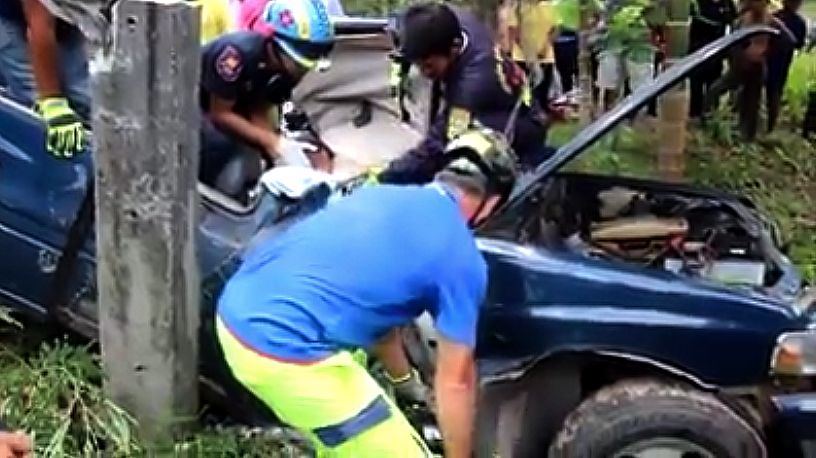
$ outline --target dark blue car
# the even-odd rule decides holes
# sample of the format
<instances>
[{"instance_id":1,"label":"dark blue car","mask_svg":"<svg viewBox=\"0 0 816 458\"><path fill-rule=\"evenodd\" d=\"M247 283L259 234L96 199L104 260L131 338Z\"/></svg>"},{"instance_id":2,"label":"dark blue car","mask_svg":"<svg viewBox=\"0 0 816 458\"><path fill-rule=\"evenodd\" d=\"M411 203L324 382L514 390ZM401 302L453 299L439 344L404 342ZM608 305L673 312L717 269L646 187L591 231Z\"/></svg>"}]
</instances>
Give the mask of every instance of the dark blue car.
<instances>
[{"instance_id":1,"label":"dark blue car","mask_svg":"<svg viewBox=\"0 0 816 458\"><path fill-rule=\"evenodd\" d=\"M561 168L614 127L703 63L753 34L774 32L754 27L730 35L678 63L580 133L522 181L503 211L480 230L478 243L490 265L490 287L480 323L478 353L483 386L479 422L480 455L508 457L717 457L812 456L816 429L816 329L813 324L816 298L781 249L774 225L743 197L684 185L566 172ZM0 250L8 260L0 265L0 300L33 316L48 319L91 339L97 337L93 200L88 192L92 173L90 153L71 161L54 160L44 150L43 125L31 111L0 97ZM303 200L276 193L260 184L244 205L200 184L199 262L202 274L202 383L214 401L227 399L235 417L249 423L265 423L271 417L227 375L212 336L212 309L216 296L251 240L298 228L290 224L325 203L326 194L318 187ZM428 380L432 369L434 333L422 319L407 335L407 349ZM349 26L347 33L381 38L386 33L376 20Z\"/></svg>"}]
</instances>

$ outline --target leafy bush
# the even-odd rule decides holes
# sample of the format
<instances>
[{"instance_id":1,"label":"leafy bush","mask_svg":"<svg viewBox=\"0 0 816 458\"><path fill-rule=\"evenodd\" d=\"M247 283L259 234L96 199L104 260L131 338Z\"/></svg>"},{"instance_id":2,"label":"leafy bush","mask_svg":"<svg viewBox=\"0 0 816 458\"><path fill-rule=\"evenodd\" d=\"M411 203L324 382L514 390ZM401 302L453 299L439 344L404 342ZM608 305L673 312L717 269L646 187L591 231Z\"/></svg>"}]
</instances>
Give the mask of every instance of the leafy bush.
<instances>
[{"instance_id":1,"label":"leafy bush","mask_svg":"<svg viewBox=\"0 0 816 458\"><path fill-rule=\"evenodd\" d=\"M785 109L788 121L792 124L792 127L797 129L801 125L806 107L809 92L816 90L816 54L812 53L800 53L794 60L791 66L784 94Z\"/></svg>"},{"instance_id":2,"label":"leafy bush","mask_svg":"<svg viewBox=\"0 0 816 458\"><path fill-rule=\"evenodd\" d=\"M257 430L235 427L207 426L186 440L166 446L150 447L138 439L136 421L106 397L101 385L103 374L98 357L90 347L73 345L61 339L47 343L38 343L40 337L34 327L20 333L22 327L5 309L0 309L0 417L11 428L24 430L33 437L37 456L42 458L115 457L149 456L230 457L241 458L282 457L293 458L305 456L298 439L283 429Z\"/></svg>"}]
</instances>

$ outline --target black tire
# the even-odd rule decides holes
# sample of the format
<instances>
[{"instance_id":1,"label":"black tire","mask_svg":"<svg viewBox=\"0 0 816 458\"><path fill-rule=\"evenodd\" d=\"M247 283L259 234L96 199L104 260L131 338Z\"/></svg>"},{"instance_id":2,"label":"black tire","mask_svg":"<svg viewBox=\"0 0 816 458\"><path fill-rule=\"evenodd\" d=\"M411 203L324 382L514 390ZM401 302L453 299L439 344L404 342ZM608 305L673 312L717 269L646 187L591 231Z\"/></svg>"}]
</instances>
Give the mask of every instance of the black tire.
<instances>
[{"instance_id":1,"label":"black tire","mask_svg":"<svg viewBox=\"0 0 816 458\"><path fill-rule=\"evenodd\" d=\"M761 437L746 421L712 395L685 387L651 380L626 380L604 388L586 400L568 416L561 430L550 445L549 458L604 458L617 456L629 446L651 439L667 438L691 444L717 458L765 458L766 452Z\"/></svg>"}]
</instances>

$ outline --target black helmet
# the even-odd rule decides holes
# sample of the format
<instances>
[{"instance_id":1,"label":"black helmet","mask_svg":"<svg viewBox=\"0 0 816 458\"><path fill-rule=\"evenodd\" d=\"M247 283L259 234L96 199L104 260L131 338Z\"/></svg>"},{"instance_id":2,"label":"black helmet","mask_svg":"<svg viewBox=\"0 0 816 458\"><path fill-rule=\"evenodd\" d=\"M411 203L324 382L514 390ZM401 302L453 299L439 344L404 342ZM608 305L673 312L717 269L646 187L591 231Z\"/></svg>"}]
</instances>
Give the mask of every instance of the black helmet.
<instances>
[{"instance_id":1,"label":"black helmet","mask_svg":"<svg viewBox=\"0 0 816 458\"><path fill-rule=\"evenodd\" d=\"M496 209L508 198L515 184L518 173L517 160L511 147L503 135L493 130L482 127L474 127L463 132L447 144L445 152L447 164L441 173L447 172L462 177L470 178L485 191L486 197L497 194L502 197Z\"/></svg>"},{"instance_id":2,"label":"black helmet","mask_svg":"<svg viewBox=\"0 0 816 458\"><path fill-rule=\"evenodd\" d=\"M462 39L462 31L460 23L454 12L446 4L435 2L414 5L408 8L393 21L389 28L396 33L394 40L397 47L397 56L406 61L414 61L434 55L448 55L453 47L461 45Z\"/></svg>"}]
</instances>

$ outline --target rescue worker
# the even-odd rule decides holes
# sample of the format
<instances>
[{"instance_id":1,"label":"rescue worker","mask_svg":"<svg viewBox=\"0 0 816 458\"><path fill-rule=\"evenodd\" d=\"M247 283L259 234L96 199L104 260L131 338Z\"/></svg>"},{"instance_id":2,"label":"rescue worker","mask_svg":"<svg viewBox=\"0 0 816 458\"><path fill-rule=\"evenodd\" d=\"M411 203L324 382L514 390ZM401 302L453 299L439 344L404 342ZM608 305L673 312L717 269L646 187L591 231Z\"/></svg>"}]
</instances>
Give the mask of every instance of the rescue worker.
<instances>
[{"instance_id":1,"label":"rescue worker","mask_svg":"<svg viewBox=\"0 0 816 458\"><path fill-rule=\"evenodd\" d=\"M289 139L272 130L268 115L272 106L279 105L290 98L292 89L308 71L328 69L328 57L334 42L333 28L322 0L277 0L268 3L263 14L264 23L256 27L257 31L240 31L226 34L203 46L200 93L203 115L200 180L232 196L240 196L247 186L253 185L262 172L261 159L273 164L282 162L292 165L309 166L303 151L311 147Z\"/></svg>"},{"instance_id":2,"label":"rescue worker","mask_svg":"<svg viewBox=\"0 0 816 458\"><path fill-rule=\"evenodd\" d=\"M502 132L507 128L514 149L524 165L533 166L545 158L549 151L545 146L546 129L542 122L543 113L531 106L532 98L523 70L510 60L494 43L487 28L471 13L442 3L424 3L409 7L398 20L399 38L399 58L416 66L424 76L441 84L442 106L425 139L418 145L391 163L379 176L380 181L392 183L421 183L430 181L444 163L444 146L449 140L473 125L475 121L486 127Z\"/></svg>"},{"instance_id":3,"label":"rescue worker","mask_svg":"<svg viewBox=\"0 0 816 458\"><path fill-rule=\"evenodd\" d=\"M725 35L727 27L737 18L736 6L733 0L695 0L691 2L692 16L689 32L689 54L694 52ZM689 112L691 117L697 117L701 114L704 96L712 84L722 75L723 67L723 59L711 59L697 70L690 76L690 101Z\"/></svg>"},{"instance_id":4,"label":"rescue worker","mask_svg":"<svg viewBox=\"0 0 816 458\"><path fill-rule=\"evenodd\" d=\"M419 186L378 185L361 188L299 223L296 229L262 241L248 252L236 274L228 281L218 301L216 327L221 348L234 376L282 419L311 438L317 447L319 456L358 458L414 458L430 456L427 446L366 369L352 359L351 350L366 347L378 357L399 394L427 402L428 395L404 353L399 329L410 324L426 310L434 317L439 337L434 385L437 410L447 458L471 458L477 389L474 354L479 307L486 293L487 267L470 233L506 199L516 180L515 159L504 138L488 129L470 129L450 142L444 154L448 163L430 184Z\"/></svg>"},{"instance_id":5,"label":"rescue worker","mask_svg":"<svg viewBox=\"0 0 816 458\"><path fill-rule=\"evenodd\" d=\"M89 77L84 38L79 30L74 26L54 17L39 0L1 0L0 5L0 73L6 82L8 94L14 100L35 110L44 119L47 128L46 137L46 150L57 157L68 158L82 151L85 145L85 124L90 120L91 106L89 87Z\"/></svg>"},{"instance_id":6,"label":"rescue worker","mask_svg":"<svg viewBox=\"0 0 816 458\"><path fill-rule=\"evenodd\" d=\"M773 14L793 34L794 43L781 37L775 37L772 41L767 63L768 70L766 80L767 128L769 132L774 130L778 119L781 105L782 97L795 50L804 48L807 32L807 25L805 20L798 12L802 5L802 0L784 0L782 9Z\"/></svg>"}]
</instances>

